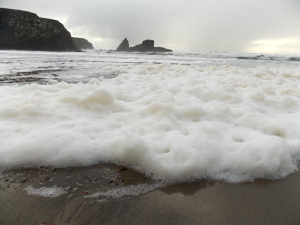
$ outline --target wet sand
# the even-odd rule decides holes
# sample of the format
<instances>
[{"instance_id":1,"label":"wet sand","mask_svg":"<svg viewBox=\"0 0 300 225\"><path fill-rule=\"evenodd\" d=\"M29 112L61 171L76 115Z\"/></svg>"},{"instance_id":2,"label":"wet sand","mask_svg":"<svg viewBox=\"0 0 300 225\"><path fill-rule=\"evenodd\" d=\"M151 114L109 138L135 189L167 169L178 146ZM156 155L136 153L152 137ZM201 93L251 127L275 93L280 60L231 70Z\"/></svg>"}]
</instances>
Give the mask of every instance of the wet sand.
<instances>
[{"instance_id":1,"label":"wet sand","mask_svg":"<svg viewBox=\"0 0 300 225\"><path fill-rule=\"evenodd\" d=\"M164 187L161 183L150 179L136 172L121 166L104 164L88 167L57 169L48 168L15 170L4 173L0 179L0 225L25 224L39 224L45 222L59 225L68 224L180 224L300 224L300 172L294 173L283 179L275 180L257 180L250 182L234 184L218 181L209 181L205 180L187 184L168 185ZM57 197L43 197L32 194L29 190L45 190L50 187L63 188L63 194ZM127 190L127 195L122 196L121 191L113 192L116 190ZM153 189L157 183L161 184L159 188ZM119 193L118 197L108 193ZM134 196L134 192L139 195Z\"/></svg>"}]
</instances>

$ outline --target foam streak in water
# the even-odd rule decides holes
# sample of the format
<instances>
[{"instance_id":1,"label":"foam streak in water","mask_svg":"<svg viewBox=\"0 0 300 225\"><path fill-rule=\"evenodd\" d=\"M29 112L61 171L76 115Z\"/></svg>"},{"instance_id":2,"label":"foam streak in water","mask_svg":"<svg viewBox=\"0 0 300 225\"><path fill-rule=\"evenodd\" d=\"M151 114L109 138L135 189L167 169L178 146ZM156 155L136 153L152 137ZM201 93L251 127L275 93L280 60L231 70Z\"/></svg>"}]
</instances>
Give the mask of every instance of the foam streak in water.
<instances>
[{"instance_id":1,"label":"foam streak in water","mask_svg":"<svg viewBox=\"0 0 300 225\"><path fill-rule=\"evenodd\" d=\"M54 187L46 187L38 188L36 189L31 186L29 186L25 189L29 195L33 195L43 197L48 197L53 198L58 197L62 195L63 195L68 193L64 190L68 188Z\"/></svg>"}]
</instances>

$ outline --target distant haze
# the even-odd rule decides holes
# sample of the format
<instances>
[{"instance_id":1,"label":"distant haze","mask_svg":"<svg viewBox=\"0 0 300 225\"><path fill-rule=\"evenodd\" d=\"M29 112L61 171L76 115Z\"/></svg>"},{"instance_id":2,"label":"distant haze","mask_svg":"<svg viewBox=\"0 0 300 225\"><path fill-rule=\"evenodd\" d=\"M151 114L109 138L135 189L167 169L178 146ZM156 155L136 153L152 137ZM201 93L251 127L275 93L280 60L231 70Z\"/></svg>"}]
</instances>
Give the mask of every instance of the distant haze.
<instances>
[{"instance_id":1,"label":"distant haze","mask_svg":"<svg viewBox=\"0 0 300 225\"><path fill-rule=\"evenodd\" d=\"M115 49L125 37L129 40L131 46L141 43L145 39L155 39L155 45L176 50L193 50L241 52L272 53L295 53L300 54L300 0L294 0L189 0L147 0L89 0L85 1L73 0L42 0L38 1L28 0L1 0L0 7L30 11L41 17L56 19L63 23L73 36L86 38L92 43L96 49Z\"/></svg>"}]
</instances>

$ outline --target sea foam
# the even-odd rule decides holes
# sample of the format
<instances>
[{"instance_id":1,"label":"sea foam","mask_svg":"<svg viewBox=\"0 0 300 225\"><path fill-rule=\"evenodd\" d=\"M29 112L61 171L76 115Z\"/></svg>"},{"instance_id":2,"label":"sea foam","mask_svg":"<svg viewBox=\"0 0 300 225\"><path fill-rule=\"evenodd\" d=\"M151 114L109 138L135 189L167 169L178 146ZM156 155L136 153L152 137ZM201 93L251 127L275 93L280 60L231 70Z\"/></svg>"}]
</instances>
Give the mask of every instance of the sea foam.
<instances>
[{"instance_id":1,"label":"sea foam","mask_svg":"<svg viewBox=\"0 0 300 225\"><path fill-rule=\"evenodd\" d=\"M33 195L42 197L46 197L55 198L68 193L68 192L65 190L69 188L53 187L49 187L33 188L33 186L29 186L25 188L25 189L29 195Z\"/></svg>"},{"instance_id":2,"label":"sea foam","mask_svg":"<svg viewBox=\"0 0 300 225\"><path fill-rule=\"evenodd\" d=\"M136 65L103 66L102 71L109 73L118 70L118 76L111 79L93 78L87 83L50 82L46 85L33 84L21 86L0 86L0 168L47 166L64 167L76 165L90 165L102 162L118 163L132 167L153 178L171 181L190 181L203 178L220 179L236 182L262 177L273 178L281 177L298 170L295 160L300 154L300 113L299 109L300 97L300 69L291 67L273 67L241 68L233 66L211 66L205 67L180 65L147 63Z\"/></svg>"}]
</instances>

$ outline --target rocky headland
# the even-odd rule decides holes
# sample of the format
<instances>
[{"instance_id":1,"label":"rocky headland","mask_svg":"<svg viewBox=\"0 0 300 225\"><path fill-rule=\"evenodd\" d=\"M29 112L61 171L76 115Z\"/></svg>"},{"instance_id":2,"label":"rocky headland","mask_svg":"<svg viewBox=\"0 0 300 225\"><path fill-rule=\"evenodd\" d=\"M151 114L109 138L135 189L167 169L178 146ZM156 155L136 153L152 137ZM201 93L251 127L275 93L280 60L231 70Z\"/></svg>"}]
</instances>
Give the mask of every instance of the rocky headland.
<instances>
[{"instance_id":1,"label":"rocky headland","mask_svg":"<svg viewBox=\"0 0 300 225\"><path fill-rule=\"evenodd\" d=\"M116 50L119 51L139 52L172 52L172 50L161 47L154 47L154 40L145 40L140 44L133 47L129 47L129 42L126 37L117 48Z\"/></svg>"},{"instance_id":2,"label":"rocky headland","mask_svg":"<svg viewBox=\"0 0 300 225\"><path fill-rule=\"evenodd\" d=\"M72 36L73 42L78 49L94 49L93 45L87 40L83 38L73 37Z\"/></svg>"},{"instance_id":3,"label":"rocky headland","mask_svg":"<svg viewBox=\"0 0 300 225\"><path fill-rule=\"evenodd\" d=\"M0 8L0 49L30 50L51 51L78 51L78 48L74 44L70 32L59 21L55 20L38 17L36 14L30 12L18 10L4 8Z\"/></svg>"}]
</instances>

